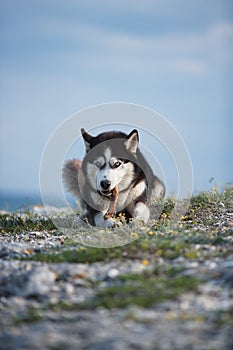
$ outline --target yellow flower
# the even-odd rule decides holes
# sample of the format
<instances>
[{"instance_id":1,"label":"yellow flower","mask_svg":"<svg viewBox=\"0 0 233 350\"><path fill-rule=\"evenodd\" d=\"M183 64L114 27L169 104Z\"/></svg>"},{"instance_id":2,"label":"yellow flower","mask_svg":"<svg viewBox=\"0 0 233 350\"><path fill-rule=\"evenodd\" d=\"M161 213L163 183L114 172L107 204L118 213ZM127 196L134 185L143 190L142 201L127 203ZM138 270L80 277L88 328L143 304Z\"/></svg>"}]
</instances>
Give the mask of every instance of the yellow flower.
<instances>
[{"instance_id":1,"label":"yellow flower","mask_svg":"<svg viewBox=\"0 0 233 350\"><path fill-rule=\"evenodd\" d=\"M138 234L134 232L131 232L131 236L135 238L139 237L138 236Z\"/></svg>"},{"instance_id":2,"label":"yellow flower","mask_svg":"<svg viewBox=\"0 0 233 350\"><path fill-rule=\"evenodd\" d=\"M150 263L149 262L147 259L143 259L145 260L142 260L142 264L145 266L146 266Z\"/></svg>"},{"instance_id":3,"label":"yellow flower","mask_svg":"<svg viewBox=\"0 0 233 350\"><path fill-rule=\"evenodd\" d=\"M149 231L148 234L152 236L153 235L156 233L152 231Z\"/></svg>"}]
</instances>

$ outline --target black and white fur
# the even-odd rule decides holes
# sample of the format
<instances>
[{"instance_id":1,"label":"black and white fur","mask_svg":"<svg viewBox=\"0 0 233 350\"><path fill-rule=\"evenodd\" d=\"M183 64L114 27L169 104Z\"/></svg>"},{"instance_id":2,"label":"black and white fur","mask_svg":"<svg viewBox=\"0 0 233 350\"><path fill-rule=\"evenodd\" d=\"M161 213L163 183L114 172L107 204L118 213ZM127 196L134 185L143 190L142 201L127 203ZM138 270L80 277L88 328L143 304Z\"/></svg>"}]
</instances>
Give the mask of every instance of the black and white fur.
<instances>
[{"instance_id":1,"label":"black and white fur","mask_svg":"<svg viewBox=\"0 0 233 350\"><path fill-rule=\"evenodd\" d=\"M110 204L112 190L117 186L119 191L116 209L116 216L121 213L125 215L126 219L134 219L142 221L146 223L149 219L150 213L147 203L153 198L163 197L165 192L165 187L161 180L153 174L153 171L138 148L139 139L137 130L134 130L128 135L122 132L115 131L102 133L97 136L92 136L82 129L82 134L86 148L86 154L82 162L78 160L70 160L65 163L63 170L63 179L68 191L72 192L79 200L83 211L83 218L86 218L91 225L103 228L114 227L117 219L111 218L104 219Z\"/></svg>"}]
</instances>

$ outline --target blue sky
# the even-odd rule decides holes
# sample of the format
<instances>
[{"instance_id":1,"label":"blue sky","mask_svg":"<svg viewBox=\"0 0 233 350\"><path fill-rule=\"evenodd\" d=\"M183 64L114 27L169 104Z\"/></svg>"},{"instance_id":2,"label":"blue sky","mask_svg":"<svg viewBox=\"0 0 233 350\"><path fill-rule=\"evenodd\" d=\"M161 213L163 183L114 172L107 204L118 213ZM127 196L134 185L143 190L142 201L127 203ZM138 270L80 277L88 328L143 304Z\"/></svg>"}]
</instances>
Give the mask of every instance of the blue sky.
<instances>
[{"instance_id":1,"label":"blue sky","mask_svg":"<svg viewBox=\"0 0 233 350\"><path fill-rule=\"evenodd\" d=\"M0 103L0 172L1 176L0 191L38 192L39 188L39 163L44 146L55 128L67 118L81 109L97 104L115 101L123 101L143 105L158 111L171 122L182 136L189 150L193 165L195 190L201 190L210 188L209 179L214 178L214 184L220 185L233 181L232 142L233 110L232 88L233 56L233 2L229 0L146 0L82 0L2 0L0 4L1 22L0 38L1 46L0 66L1 74ZM79 130L84 125L77 125L77 135ZM168 185L169 189L173 191L172 184Z\"/></svg>"}]
</instances>

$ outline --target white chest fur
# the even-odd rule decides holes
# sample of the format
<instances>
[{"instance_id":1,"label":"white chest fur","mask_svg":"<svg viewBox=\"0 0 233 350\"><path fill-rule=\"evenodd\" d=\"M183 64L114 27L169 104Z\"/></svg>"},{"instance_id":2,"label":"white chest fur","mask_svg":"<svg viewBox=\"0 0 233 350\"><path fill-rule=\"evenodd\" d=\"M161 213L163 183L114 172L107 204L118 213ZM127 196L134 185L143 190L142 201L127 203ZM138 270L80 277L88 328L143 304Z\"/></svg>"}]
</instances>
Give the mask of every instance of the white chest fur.
<instances>
[{"instance_id":1,"label":"white chest fur","mask_svg":"<svg viewBox=\"0 0 233 350\"><path fill-rule=\"evenodd\" d=\"M146 185L144 180L140 181L135 187L131 188L130 187L127 191L119 192L119 195L117 203L116 210L118 212L123 210L130 205L131 201L132 202L142 194L146 188Z\"/></svg>"}]
</instances>

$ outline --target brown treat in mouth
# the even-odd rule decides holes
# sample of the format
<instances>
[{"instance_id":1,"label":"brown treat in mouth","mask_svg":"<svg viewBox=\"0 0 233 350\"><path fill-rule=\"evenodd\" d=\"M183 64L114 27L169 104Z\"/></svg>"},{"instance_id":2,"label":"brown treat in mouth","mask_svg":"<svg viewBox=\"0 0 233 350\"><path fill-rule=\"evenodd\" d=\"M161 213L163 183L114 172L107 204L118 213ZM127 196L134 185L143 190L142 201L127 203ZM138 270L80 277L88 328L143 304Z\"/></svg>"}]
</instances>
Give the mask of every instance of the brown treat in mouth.
<instances>
[{"instance_id":1,"label":"brown treat in mouth","mask_svg":"<svg viewBox=\"0 0 233 350\"><path fill-rule=\"evenodd\" d=\"M108 210L104 217L105 221L106 220L112 217L113 217L114 213L115 213L118 197L118 188L116 185L115 189L114 187L111 193L110 201L110 205Z\"/></svg>"}]
</instances>

